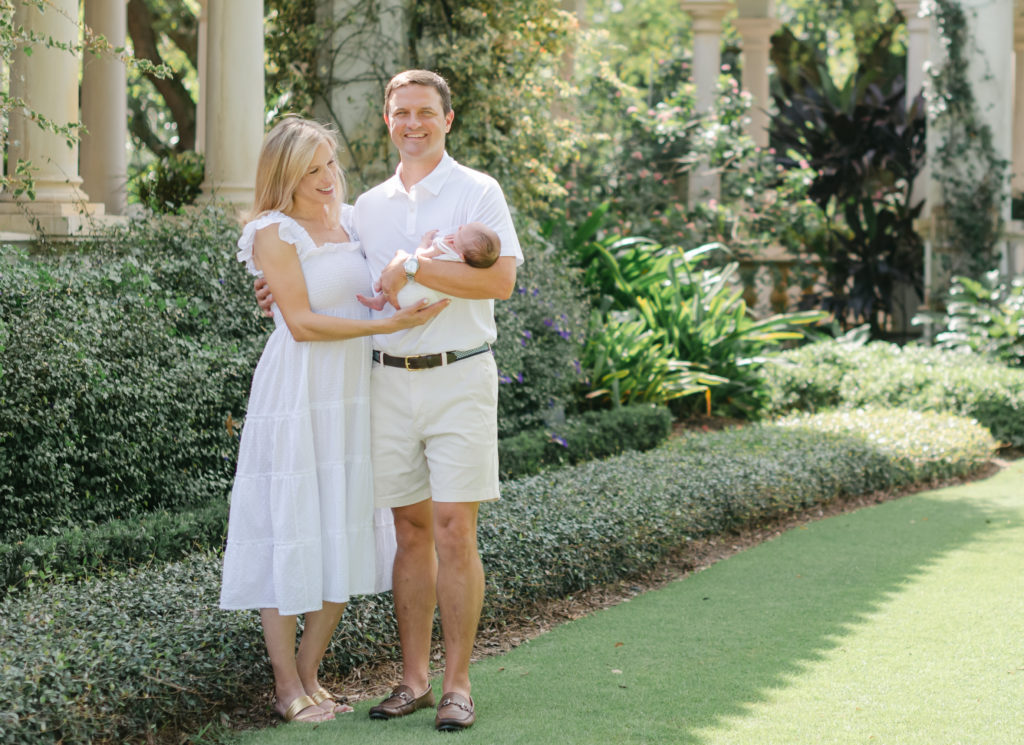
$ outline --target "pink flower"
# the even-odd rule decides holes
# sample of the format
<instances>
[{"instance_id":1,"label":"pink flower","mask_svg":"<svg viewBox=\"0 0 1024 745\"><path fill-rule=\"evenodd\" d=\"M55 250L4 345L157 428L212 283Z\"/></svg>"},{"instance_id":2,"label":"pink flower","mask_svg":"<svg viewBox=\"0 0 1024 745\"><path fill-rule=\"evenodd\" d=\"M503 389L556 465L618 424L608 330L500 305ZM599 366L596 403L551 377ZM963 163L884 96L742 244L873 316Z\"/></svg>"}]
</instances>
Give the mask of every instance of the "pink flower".
<instances>
[{"instance_id":1,"label":"pink flower","mask_svg":"<svg viewBox=\"0 0 1024 745\"><path fill-rule=\"evenodd\" d=\"M633 114L639 111L638 107L634 105L632 105L627 108L626 113L629 114Z\"/></svg>"},{"instance_id":2,"label":"pink flower","mask_svg":"<svg viewBox=\"0 0 1024 745\"><path fill-rule=\"evenodd\" d=\"M631 153L631 157L638 160L642 160L643 159L643 155L640 150L636 150Z\"/></svg>"}]
</instances>

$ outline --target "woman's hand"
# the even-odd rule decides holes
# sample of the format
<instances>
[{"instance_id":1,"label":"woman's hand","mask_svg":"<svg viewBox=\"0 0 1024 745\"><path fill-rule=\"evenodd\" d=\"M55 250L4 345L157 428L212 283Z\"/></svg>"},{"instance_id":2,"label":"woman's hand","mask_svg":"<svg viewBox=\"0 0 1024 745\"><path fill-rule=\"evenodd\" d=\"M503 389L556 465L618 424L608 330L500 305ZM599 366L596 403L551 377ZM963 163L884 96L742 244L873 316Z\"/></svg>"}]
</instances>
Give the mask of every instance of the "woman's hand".
<instances>
[{"instance_id":1,"label":"woman's hand","mask_svg":"<svg viewBox=\"0 0 1024 745\"><path fill-rule=\"evenodd\" d=\"M429 305L426 299L421 300L417 305L407 307L399 310L387 320L388 324L393 326L388 333L421 325L433 319L445 308L450 304L450 299L446 298Z\"/></svg>"}]
</instances>

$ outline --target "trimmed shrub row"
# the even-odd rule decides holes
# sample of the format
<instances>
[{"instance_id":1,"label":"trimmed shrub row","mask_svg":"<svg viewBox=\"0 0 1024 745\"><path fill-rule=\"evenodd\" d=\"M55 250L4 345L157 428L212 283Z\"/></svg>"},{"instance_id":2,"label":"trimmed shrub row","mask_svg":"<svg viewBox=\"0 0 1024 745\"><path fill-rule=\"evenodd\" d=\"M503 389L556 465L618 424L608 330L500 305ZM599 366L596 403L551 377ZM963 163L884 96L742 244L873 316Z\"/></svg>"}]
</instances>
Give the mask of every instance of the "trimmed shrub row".
<instances>
[{"instance_id":1,"label":"trimmed shrub row","mask_svg":"<svg viewBox=\"0 0 1024 745\"><path fill-rule=\"evenodd\" d=\"M226 534L228 499L216 497L204 507L169 513L165 511L124 520L116 519L97 525L70 528L60 533L29 537L17 542L0 545L0 595L57 575L82 578L102 571L119 570L151 562L177 560L194 551L221 548ZM663 407L643 405L599 412L590 412L549 429L537 430L499 441L499 451L502 474L506 479L529 475L556 464L577 462L621 453L630 449L647 450L664 441L671 432L671 413Z\"/></svg>"},{"instance_id":2,"label":"trimmed shrub row","mask_svg":"<svg viewBox=\"0 0 1024 745\"><path fill-rule=\"evenodd\" d=\"M988 459L995 443L975 422L945 418L944 432L964 432L949 463L941 453L950 438L932 439L932 427L916 431L910 447L875 445L865 436L820 431L813 416L794 426L765 425L681 438L646 453L634 453L506 483L503 500L485 508L478 533L488 581L484 619L496 623L530 612L534 603L641 572L694 537L709 535L818 503L904 484L910 479L965 473ZM216 611L221 559L210 552L179 562L79 583L60 583L0 601L0 699L6 702L0 717L0 740L6 743L83 743L95 740L143 741L148 733L170 726L195 730L212 717L251 697L251 688L271 685L257 614ZM342 673L359 664L398 654L389 595L354 598L324 663L331 673ZM859 431L880 432L889 424L869 418L846 425Z\"/></svg>"},{"instance_id":3,"label":"trimmed shrub row","mask_svg":"<svg viewBox=\"0 0 1024 745\"><path fill-rule=\"evenodd\" d=\"M0 538L11 542L35 534L57 534L76 525L206 504L213 496L223 496L230 484L238 439L231 422L243 419L251 374L268 329L253 304L251 285L232 253L238 226L221 213L215 211L176 221L141 221L76 246L74 253L28 256L7 247L0 250Z\"/></svg>"},{"instance_id":4,"label":"trimmed shrub row","mask_svg":"<svg viewBox=\"0 0 1024 745\"><path fill-rule=\"evenodd\" d=\"M604 411L589 412L567 419L564 423L522 433L499 441L499 460L502 479L513 479L538 473L545 468L568 465L618 454L630 450L647 451L667 439L672 430L672 414L667 408L650 405L636 405Z\"/></svg>"},{"instance_id":5,"label":"trimmed shrub row","mask_svg":"<svg viewBox=\"0 0 1024 745\"><path fill-rule=\"evenodd\" d=\"M916 346L901 347L886 342L874 342L861 346L832 342L820 342L780 354L763 367L769 394L764 414L777 415L797 411L818 411L831 408L898 407L920 411L947 412L975 419L988 428L999 442L1018 447L1024 446L1024 370L1008 368L973 355Z\"/></svg>"},{"instance_id":6,"label":"trimmed shrub row","mask_svg":"<svg viewBox=\"0 0 1024 745\"><path fill-rule=\"evenodd\" d=\"M176 217L144 219L77 242L65 254L58 250L30 255L8 246L0 246L0 541L17 541L33 535L58 534L79 525L202 506L228 493L252 374L270 327L255 305L250 278L234 257L239 225L222 211L211 208ZM502 435L513 435L573 406L573 394L582 377L578 357L588 312L573 274L564 272L553 256L531 256L523 271L519 290L497 316L501 335L495 351L502 378L500 405ZM560 462L549 454L543 462Z\"/></svg>"}]
</instances>

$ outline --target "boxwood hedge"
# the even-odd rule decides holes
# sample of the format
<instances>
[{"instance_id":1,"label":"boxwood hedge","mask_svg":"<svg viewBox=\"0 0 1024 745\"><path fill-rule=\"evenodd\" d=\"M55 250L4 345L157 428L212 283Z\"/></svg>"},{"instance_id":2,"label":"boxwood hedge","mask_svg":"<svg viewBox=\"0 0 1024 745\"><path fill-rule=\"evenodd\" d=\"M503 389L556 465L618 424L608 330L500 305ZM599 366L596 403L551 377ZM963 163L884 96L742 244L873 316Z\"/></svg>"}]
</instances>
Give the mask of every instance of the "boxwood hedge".
<instances>
[{"instance_id":1,"label":"boxwood hedge","mask_svg":"<svg viewBox=\"0 0 1024 745\"><path fill-rule=\"evenodd\" d=\"M56 576L83 577L104 570L121 570L141 564L179 559L191 552L222 547L226 532L228 501L218 495L205 506L171 512L164 510L124 519L114 519L102 523L68 528L60 532L26 537L21 540L0 544L0 595ZM544 468L617 454L631 449L647 450L664 441L671 432L671 414L666 408L649 405L638 405L574 417L560 425L527 432L499 441L499 460L503 477L511 478L534 474Z\"/></svg>"},{"instance_id":2,"label":"boxwood hedge","mask_svg":"<svg viewBox=\"0 0 1024 745\"><path fill-rule=\"evenodd\" d=\"M488 578L485 618L496 623L530 612L534 603L643 571L691 538L713 534L806 506L942 475L966 473L989 458L995 443L977 423L945 416L938 439L933 425L912 432L911 444L871 442L870 434L889 426L870 417L845 423L841 431L822 431L815 416L785 426L765 425L679 438L647 453L634 453L507 482L503 499L484 510L478 535ZM251 688L271 685L257 613L217 611L220 557L204 552L183 561L75 582L57 582L0 601L0 700L0 740L9 743L81 743L103 740L143 741L149 732L171 727L194 731L216 714L252 697ZM398 654L389 595L354 598L324 664L338 674L365 662Z\"/></svg>"},{"instance_id":3,"label":"boxwood hedge","mask_svg":"<svg viewBox=\"0 0 1024 745\"><path fill-rule=\"evenodd\" d=\"M768 395L765 414L776 415L797 411L819 411L830 408L899 407L921 411L947 412L975 419L989 429L999 442L1017 447L1024 447L1024 370L1009 368L974 355L917 346L899 346L883 342L873 342L863 346L834 342L821 342L781 353L763 367Z\"/></svg>"}]
</instances>

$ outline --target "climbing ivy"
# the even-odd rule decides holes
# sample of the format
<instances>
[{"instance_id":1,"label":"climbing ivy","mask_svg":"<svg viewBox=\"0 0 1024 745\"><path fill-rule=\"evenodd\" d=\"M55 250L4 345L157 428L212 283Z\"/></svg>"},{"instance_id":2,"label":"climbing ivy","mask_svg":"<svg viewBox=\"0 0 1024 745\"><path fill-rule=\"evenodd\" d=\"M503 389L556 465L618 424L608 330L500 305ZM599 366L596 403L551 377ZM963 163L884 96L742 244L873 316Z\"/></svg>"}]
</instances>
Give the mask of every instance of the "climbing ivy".
<instances>
[{"instance_id":1,"label":"climbing ivy","mask_svg":"<svg viewBox=\"0 0 1024 745\"><path fill-rule=\"evenodd\" d=\"M977 105L968 75L968 55L973 46L964 9L956 0L929 0L924 10L935 19L946 54L945 63L931 71L933 94L929 103L929 126L935 127L941 134L932 165L932 176L942 185L941 241L956 250L940 254L941 270L947 277L956 274L979 277L998 264L997 243L1003 231L1002 209L1008 164L995 150L991 128L979 117Z\"/></svg>"}]
</instances>

